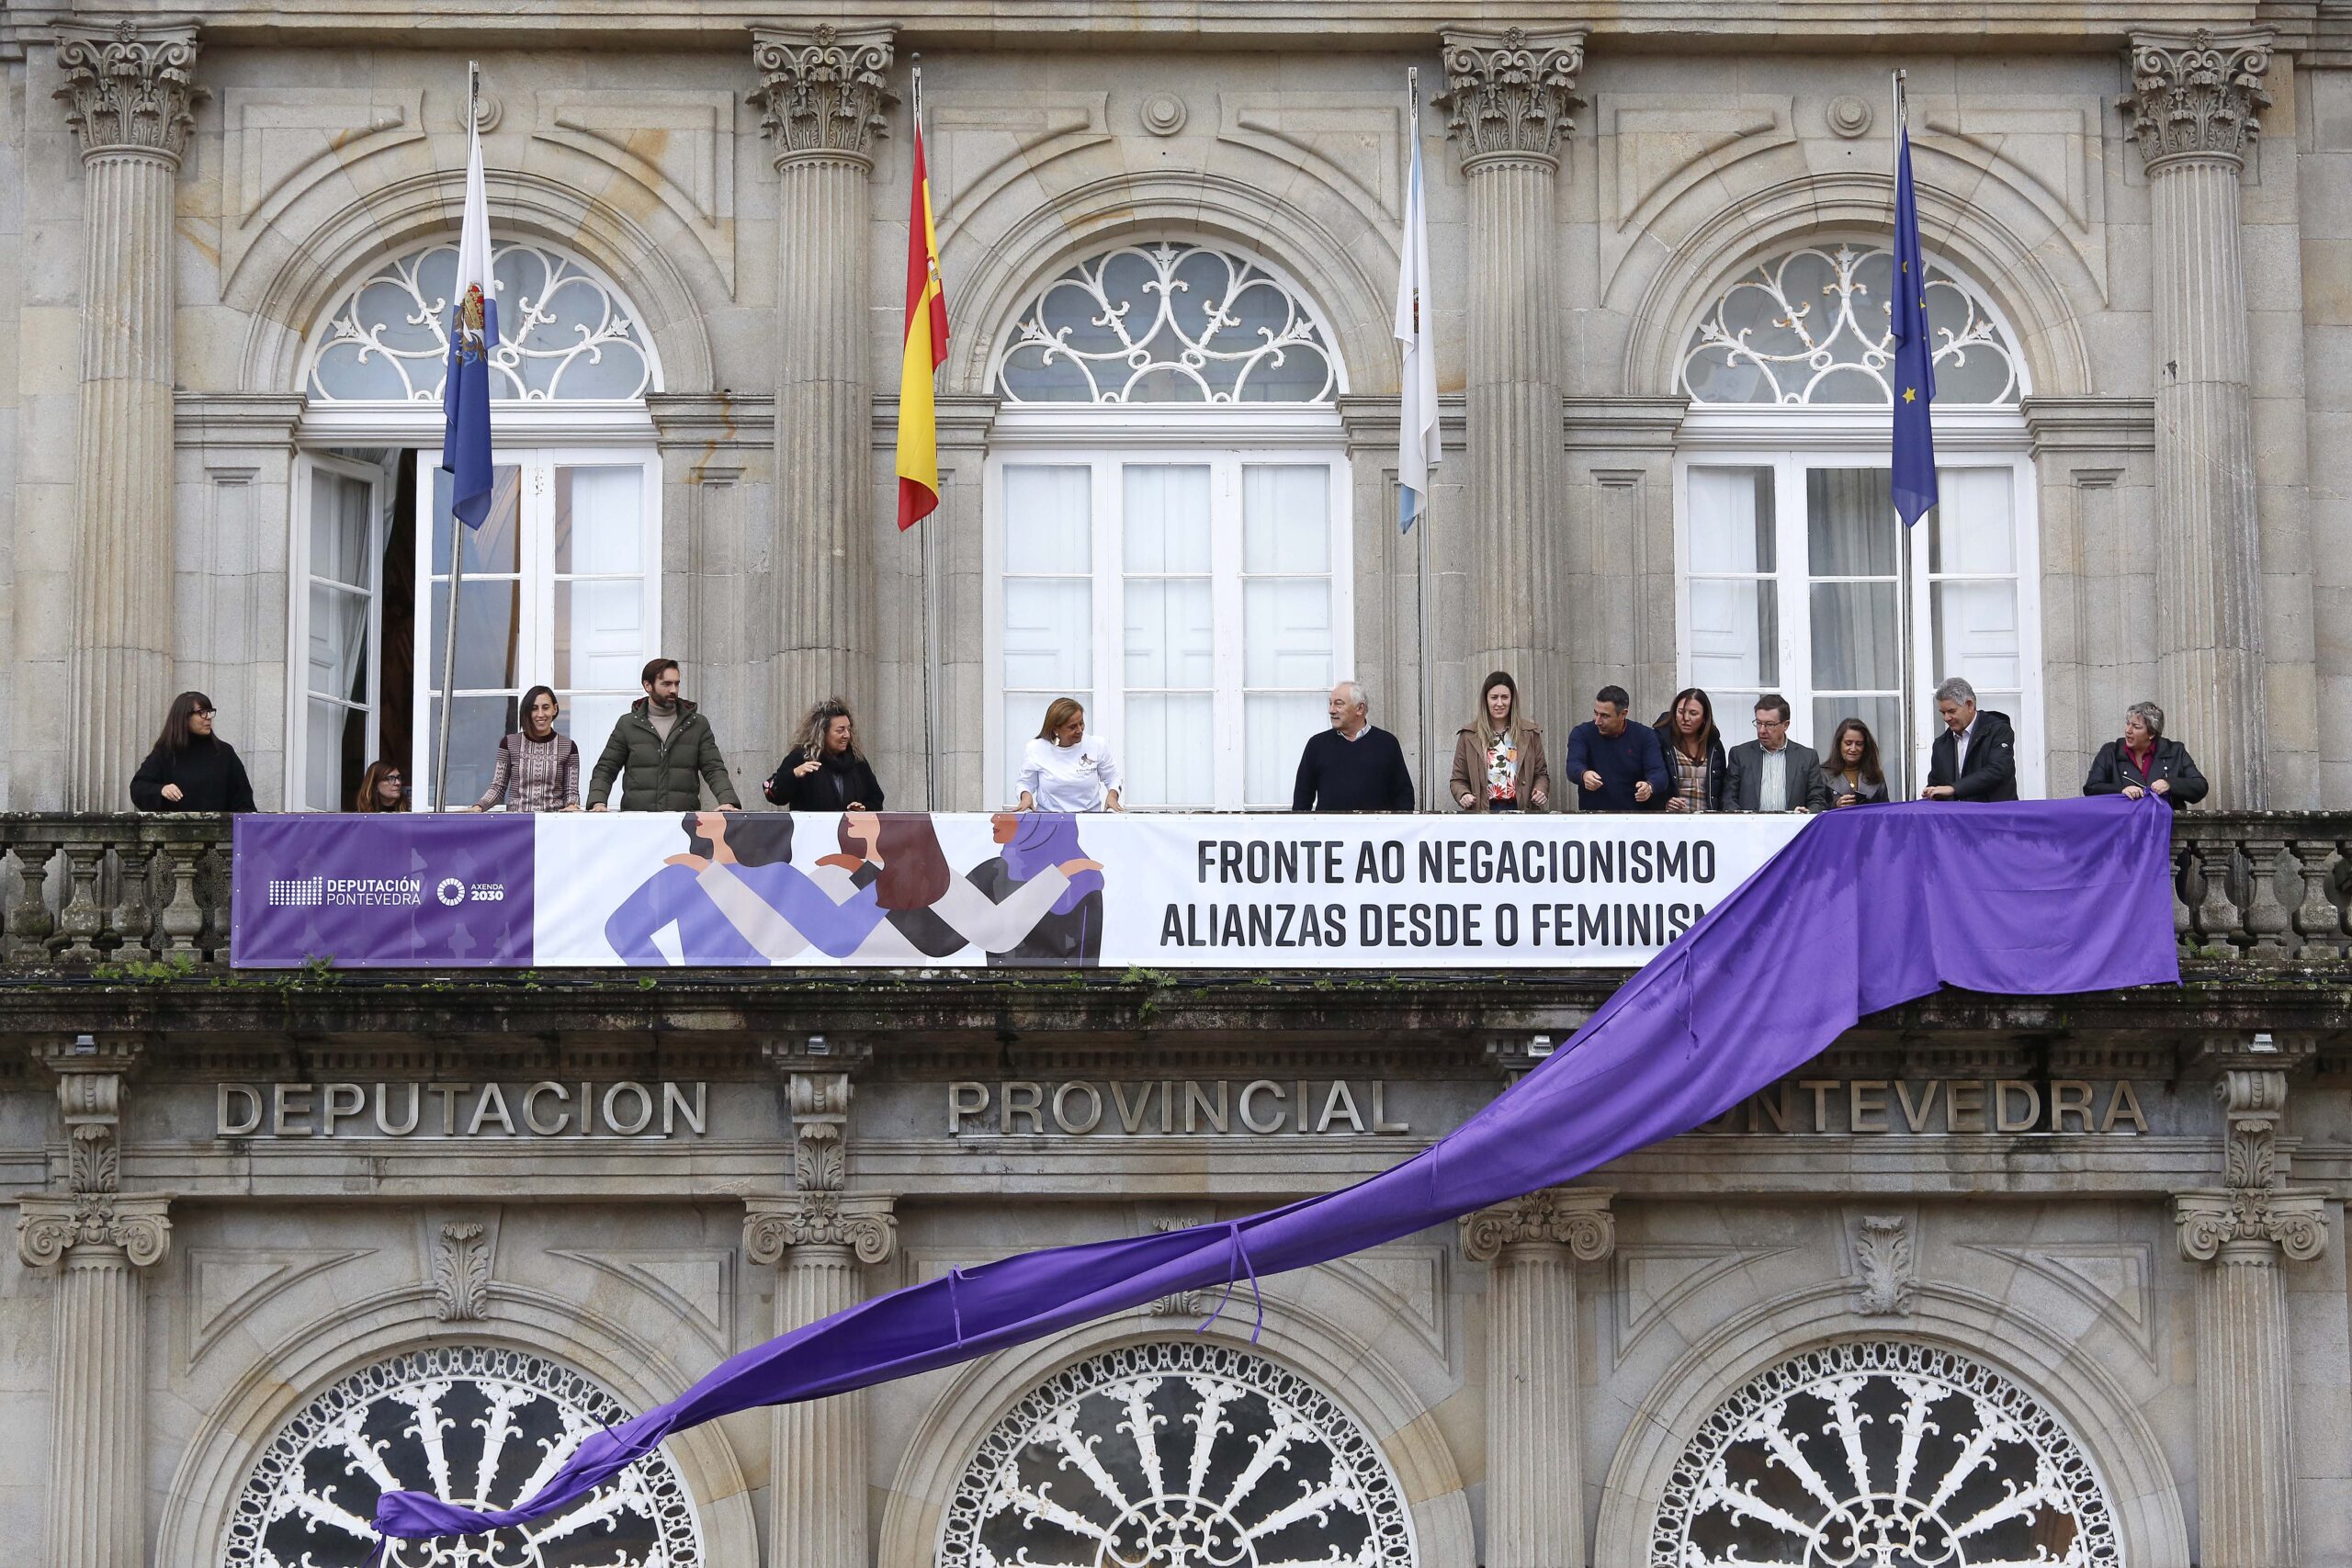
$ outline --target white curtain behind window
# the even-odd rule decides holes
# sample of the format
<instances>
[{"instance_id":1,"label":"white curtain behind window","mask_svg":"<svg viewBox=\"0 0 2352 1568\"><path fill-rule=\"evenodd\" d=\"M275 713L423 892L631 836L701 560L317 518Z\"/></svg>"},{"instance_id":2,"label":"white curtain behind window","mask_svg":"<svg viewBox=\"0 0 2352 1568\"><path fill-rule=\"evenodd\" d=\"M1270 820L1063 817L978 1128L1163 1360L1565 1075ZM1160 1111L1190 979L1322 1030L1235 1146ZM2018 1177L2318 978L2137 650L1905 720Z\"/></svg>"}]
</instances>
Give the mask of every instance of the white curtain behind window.
<instances>
[{"instance_id":1,"label":"white curtain behind window","mask_svg":"<svg viewBox=\"0 0 2352 1568\"><path fill-rule=\"evenodd\" d=\"M1205 465L1128 464L1122 470L1123 515L1125 744L1121 761L1128 782L1125 797L1138 805L1202 807L1215 804L1214 689L1216 683L1212 565L1211 469Z\"/></svg>"},{"instance_id":2,"label":"white curtain behind window","mask_svg":"<svg viewBox=\"0 0 2352 1568\"><path fill-rule=\"evenodd\" d=\"M1017 777L1025 743L1038 733L1046 708L1056 696L1071 696L1086 706L1092 721L1091 470L1081 464L1020 464L1004 468L1004 528L1002 714L1007 800L1018 798Z\"/></svg>"},{"instance_id":3,"label":"white curtain behind window","mask_svg":"<svg viewBox=\"0 0 2352 1568\"><path fill-rule=\"evenodd\" d=\"M369 632L378 570L373 555L373 486L362 479L318 466L311 470L309 609L302 805L315 810L343 810L345 751L356 725L363 750L369 710Z\"/></svg>"},{"instance_id":4,"label":"white curtain behind window","mask_svg":"<svg viewBox=\"0 0 2352 1568\"><path fill-rule=\"evenodd\" d=\"M1244 802L1252 807L1283 807L1289 804L1300 747L1326 724L1328 692L1337 678L1333 613L1330 469L1327 465L1245 465L1243 474L1244 723Z\"/></svg>"}]
</instances>

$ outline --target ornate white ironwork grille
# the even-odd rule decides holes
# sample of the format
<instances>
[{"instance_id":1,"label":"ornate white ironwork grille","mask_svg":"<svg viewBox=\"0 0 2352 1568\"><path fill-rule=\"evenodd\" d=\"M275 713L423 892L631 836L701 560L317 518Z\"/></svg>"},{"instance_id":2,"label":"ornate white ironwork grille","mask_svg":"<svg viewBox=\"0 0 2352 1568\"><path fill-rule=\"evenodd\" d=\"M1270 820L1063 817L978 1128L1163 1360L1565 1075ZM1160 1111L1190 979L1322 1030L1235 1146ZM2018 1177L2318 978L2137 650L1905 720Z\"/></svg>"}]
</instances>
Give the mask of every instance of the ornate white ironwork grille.
<instances>
[{"instance_id":1,"label":"ornate white ironwork grille","mask_svg":"<svg viewBox=\"0 0 2352 1568\"><path fill-rule=\"evenodd\" d=\"M1664 1493L1652 1541L1649 1568L2120 1568L2121 1558L2109 1502L2081 1447L2032 1396L1978 1361L1949 1350L1904 1341L1829 1346L1783 1361L1733 1396L1710 1417L1686 1450Z\"/></svg>"},{"instance_id":2,"label":"ornate white ironwork grille","mask_svg":"<svg viewBox=\"0 0 2352 1568\"><path fill-rule=\"evenodd\" d=\"M653 362L634 311L603 279L553 250L524 242L493 247L492 269L502 343L490 360L492 398L527 401L621 400L638 398L652 388ZM331 311L315 350L307 389L315 400L437 402L441 398L448 350L447 328L457 261L455 243L443 243L394 258L366 277Z\"/></svg>"},{"instance_id":3,"label":"ornate white ironwork grille","mask_svg":"<svg viewBox=\"0 0 2352 1568\"><path fill-rule=\"evenodd\" d=\"M425 1348L362 1369L330 1387L286 1424L267 1448L234 1506L224 1559L225 1568L342 1568L365 1562L377 1540L369 1525L378 1497L388 1489L424 1489L470 1506L508 1507L539 1489L587 1436L628 1416L617 1400L574 1371L527 1352L478 1345ZM704 1557L698 1524L686 1486L666 1450L657 1450L571 1508L533 1525L437 1542L392 1542L384 1560L389 1568L699 1568Z\"/></svg>"},{"instance_id":4,"label":"ornate white ironwork grille","mask_svg":"<svg viewBox=\"0 0 2352 1568\"><path fill-rule=\"evenodd\" d=\"M1325 334L1304 300L1265 269L1244 256L1195 245L1170 243L1119 249L1088 259L1050 282L1019 316L999 373L999 389L1010 402L1125 404L1330 403L1340 387Z\"/></svg>"},{"instance_id":5,"label":"ornate white ironwork grille","mask_svg":"<svg viewBox=\"0 0 2352 1568\"><path fill-rule=\"evenodd\" d=\"M1801 249L1764 262L1735 281L1709 310L1689 340L1680 377L1695 405L1889 405L1892 397L1886 375L1894 353L1889 331L1893 257L1889 250L1840 245L1833 249ZM1983 301L1959 280L1930 265L1926 285L1939 406L2014 406L2022 390L2014 349Z\"/></svg>"},{"instance_id":6,"label":"ornate white ironwork grille","mask_svg":"<svg viewBox=\"0 0 2352 1568\"><path fill-rule=\"evenodd\" d=\"M1230 1346L1193 1340L1127 1346L1063 1370L1021 1400L983 1441L950 1502L937 1561L944 1568L1412 1568L1416 1553L1402 1495L1368 1436L1322 1393L1291 1371Z\"/></svg>"}]
</instances>

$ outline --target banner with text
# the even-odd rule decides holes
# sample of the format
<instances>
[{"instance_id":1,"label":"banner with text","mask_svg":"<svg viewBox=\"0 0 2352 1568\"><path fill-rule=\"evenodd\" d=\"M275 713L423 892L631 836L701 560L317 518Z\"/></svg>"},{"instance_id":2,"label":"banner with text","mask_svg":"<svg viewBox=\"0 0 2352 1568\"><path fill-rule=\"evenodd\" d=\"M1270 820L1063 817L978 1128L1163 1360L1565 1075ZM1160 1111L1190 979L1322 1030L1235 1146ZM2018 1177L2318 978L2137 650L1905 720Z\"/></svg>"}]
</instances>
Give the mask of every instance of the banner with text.
<instances>
[{"instance_id":1,"label":"banner with text","mask_svg":"<svg viewBox=\"0 0 2352 1568\"><path fill-rule=\"evenodd\" d=\"M1335 817L1297 815L804 814L718 813L510 816L245 816L235 820L232 958L236 966L553 967L967 966L1205 968L1516 968L1638 965L1679 934L1792 838L1805 819L1782 816Z\"/></svg>"}]
</instances>

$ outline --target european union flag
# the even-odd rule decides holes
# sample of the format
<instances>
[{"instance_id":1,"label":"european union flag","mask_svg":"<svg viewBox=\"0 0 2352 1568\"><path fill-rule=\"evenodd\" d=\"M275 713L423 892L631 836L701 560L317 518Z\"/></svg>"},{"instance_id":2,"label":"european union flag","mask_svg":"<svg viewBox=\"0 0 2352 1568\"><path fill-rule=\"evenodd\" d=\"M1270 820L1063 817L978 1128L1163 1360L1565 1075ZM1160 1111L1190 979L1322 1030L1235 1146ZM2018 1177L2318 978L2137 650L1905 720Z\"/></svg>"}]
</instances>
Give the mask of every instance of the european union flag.
<instances>
[{"instance_id":1,"label":"european union flag","mask_svg":"<svg viewBox=\"0 0 2352 1568\"><path fill-rule=\"evenodd\" d=\"M452 474L452 503L455 515L470 528L480 528L488 515L494 484L488 358L499 343L488 228L486 189L478 128L471 135L458 266L454 281L448 357L444 393L446 423L442 467Z\"/></svg>"},{"instance_id":2,"label":"european union flag","mask_svg":"<svg viewBox=\"0 0 2352 1568\"><path fill-rule=\"evenodd\" d=\"M1894 257L1890 327L1895 348L1892 369L1893 412L1891 488L1893 502L1906 527L1937 504L1939 493L1931 415L1934 394L1933 348L1924 292L1925 278L1906 126L1899 128L1896 177Z\"/></svg>"}]
</instances>

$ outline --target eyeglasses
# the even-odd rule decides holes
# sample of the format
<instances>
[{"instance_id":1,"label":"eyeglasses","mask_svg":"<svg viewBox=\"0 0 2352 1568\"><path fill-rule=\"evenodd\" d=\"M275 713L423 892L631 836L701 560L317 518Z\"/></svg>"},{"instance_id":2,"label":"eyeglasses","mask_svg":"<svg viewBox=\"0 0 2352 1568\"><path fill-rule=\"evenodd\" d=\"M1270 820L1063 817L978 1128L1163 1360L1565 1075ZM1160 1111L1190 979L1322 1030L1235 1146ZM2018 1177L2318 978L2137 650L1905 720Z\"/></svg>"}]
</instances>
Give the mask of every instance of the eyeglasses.
<instances>
[{"instance_id":1,"label":"eyeglasses","mask_svg":"<svg viewBox=\"0 0 2352 1568\"><path fill-rule=\"evenodd\" d=\"M390 772L379 776L379 782L393 783L399 783L403 782L403 775L397 772Z\"/></svg>"},{"instance_id":2,"label":"eyeglasses","mask_svg":"<svg viewBox=\"0 0 2352 1568\"><path fill-rule=\"evenodd\" d=\"M193 710L190 716L209 718L215 716L218 709L208 707Z\"/></svg>"}]
</instances>

